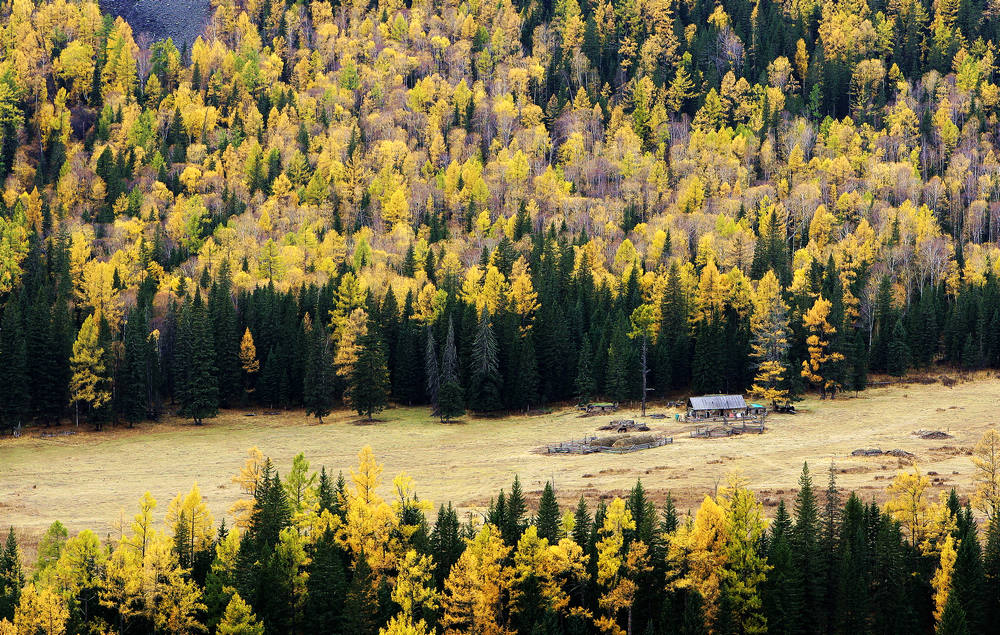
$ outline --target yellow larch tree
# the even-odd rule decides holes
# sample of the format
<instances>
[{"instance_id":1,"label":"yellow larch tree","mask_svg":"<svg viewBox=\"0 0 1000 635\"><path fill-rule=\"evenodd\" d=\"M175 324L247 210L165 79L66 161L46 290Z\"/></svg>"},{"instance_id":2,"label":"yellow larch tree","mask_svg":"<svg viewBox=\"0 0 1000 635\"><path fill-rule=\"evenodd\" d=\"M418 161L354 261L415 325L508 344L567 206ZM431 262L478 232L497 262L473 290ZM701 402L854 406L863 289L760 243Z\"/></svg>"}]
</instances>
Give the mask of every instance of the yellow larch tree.
<instances>
[{"instance_id":1,"label":"yellow larch tree","mask_svg":"<svg viewBox=\"0 0 1000 635\"><path fill-rule=\"evenodd\" d=\"M393 602L400 606L400 612L393 616L388 625L380 630L380 635L421 635L433 632L421 616L427 612L436 611L440 600L440 595L435 588L433 579L434 563L430 556L417 554L412 548L406 554L399 566L399 571L391 596Z\"/></svg>"},{"instance_id":2,"label":"yellow larch tree","mask_svg":"<svg viewBox=\"0 0 1000 635\"><path fill-rule=\"evenodd\" d=\"M803 323L809 334L806 340L809 358L802 362L801 376L818 389L824 398L828 392L835 393L840 384L833 378L824 376L828 373L828 364L843 361L844 357L841 353L831 351L829 337L836 333L836 329L829 323L828 319L832 305L830 301L825 299L820 295L809 310L803 316Z\"/></svg>"},{"instance_id":3,"label":"yellow larch tree","mask_svg":"<svg viewBox=\"0 0 1000 635\"><path fill-rule=\"evenodd\" d=\"M254 390L252 383L252 376L258 372L260 366L257 358L255 344L251 333L248 326L242 337L240 346L239 357L242 369L245 377L244 382L244 388L245 392L248 397Z\"/></svg>"},{"instance_id":4,"label":"yellow larch tree","mask_svg":"<svg viewBox=\"0 0 1000 635\"><path fill-rule=\"evenodd\" d=\"M972 504L990 520L995 520L1000 514L1000 434L996 429L992 428L986 431L973 450L972 461L976 469L975 477L976 489L972 496Z\"/></svg>"},{"instance_id":5,"label":"yellow larch tree","mask_svg":"<svg viewBox=\"0 0 1000 635\"><path fill-rule=\"evenodd\" d=\"M442 627L445 635L511 635L515 632L505 624L503 608L508 601L513 577L512 571L503 564L511 548L504 544L498 529L490 524L485 524L479 531L476 536L468 541L465 550L453 566L444 586Z\"/></svg>"},{"instance_id":6,"label":"yellow larch tree","mask_svg":"<svg viewBox=\"0 0 1000 635\"><path fill-rule=\"evenodd\" d=\"M781 296L781 286L773 270L769 270L758 283L753 298L753 310L750 320L752 339L751 356L758 366L751 390L753 396L762 400L769 401L774 405L788 399L788 390L785 383L788 366L787 355L790 346L788 336L788 307Z\"/></svg>"},{"instance_id":7,"label":"yellow larch tree","mask_svg":"<svg viewBox=\"0 0 1000 635\"><path fill-rule=\"evenodd\" d=\"M69 611L65 601L61 596L48 589L38 589L34 584L28 583L21 592L20 601L14 612L13 628L15 633L27 635L63 635L66 631L66 625L69 618Z\"/></svg>"},{"instance_id":8,"label":"yellow larch tree","mask_svg":"<svg viewBox=\"0 0 1000 635\"><path fill-rule=\"evenodd\" d=\"M79 405L84 404L92 414L110 402L111 398L110 378L106 375L105 350L100 346L99 325L96 315L90 315L85 320L72 346L70 390L71 403L76 405L76 422L79 426Z\"/></svg>"},{"instance_id":9,"label":"yellow larch tree","mask_svg":"<svg viewBox=\"0 0 1000 635\"><path fill-rule=\"evenodd\" d=\"M231 481L239 486L240 491L244 497L238 500L231 506L230 512L234 514L236 526L241 529L245 529L249 524L252 515L256 493L263 479L265 459L258 447L254 446L248 450L248 456L238 474L232 477Z\"/></svg>"},{"instance_id":10,"label":"yellow larch tree","mask_svg":"<svg viewBox=\"0 0 1000 635\"><path fill-rule=\"evenodd\" d=\"M352 469L352 486L348 493L345 523L340 535L356 558L364 555L375 577L379 579L395 568L402 549L398 534L399 521L391 506L378 495L377 490L381 483L382 465L377 462L370 446L366 446L358 453L358 467L356 471Z\"/></svg>"},{"instance_id":11,"label":"yellow larch tree","mask_svg":"<svg viewBox=\"0 0 1000 635\"><path fill-rule=\"evenodd\" d=\"M618 615L625 610L629 632L631 631L632 609L637 588L634 578L638 574L649 570L647 545L640 541L634 541L625 549L625 532L635 530L636 524L623 499L615 498L608 507L604 523L599 532L601 538L597 545L597 581L603 591L599 599L599 605L606 613L595 620L595 625L601 632L617 635L627 633L619 624Z\"/></svg>"},{"instance_id":12,"label":"yellow larch tree","mask_svg":"<svg viewBox=\"0 0 1000 635\"><path fill-rule=\"evenodd\" d=\"M717 614L721 583L727 563L726 543L728 539L727 532L728 525L725 510L711 496L705 496L690 526L683 526L671 537L668 552L668 572L671 587L679 589L692 589L700 594L704 601L706 624L713 625Z\"/></svg>"},{"instance_id":13,"label":"yellow larch tree","mask_svg":"<svg viewBox=\"0 0 1000 635\"><path fill-rule=\"evenodd\" d=\"M934 609L933 613L935 622L940 622L952 585L952 575L954 571L957 554L954 544L954 537L949 533L945 538L940 551L939 565L931 581L934 592Z\"/></svg>"},{"instance_id":14,"label":"yellow larch tree","mask_svg":"<svg viewBox=\"0 0 1000 635\"><path fill-rule=\"evenodd\" d=\"M195 553L207 549L214 539L214 519L202 497L196 481L186 495L178 493L168 507L165 521L167 526L174 531L175 539L179 535L185 540L183 545L175 545L183 564L189 566L194 560Z\"/></svg>"}]
</instances>

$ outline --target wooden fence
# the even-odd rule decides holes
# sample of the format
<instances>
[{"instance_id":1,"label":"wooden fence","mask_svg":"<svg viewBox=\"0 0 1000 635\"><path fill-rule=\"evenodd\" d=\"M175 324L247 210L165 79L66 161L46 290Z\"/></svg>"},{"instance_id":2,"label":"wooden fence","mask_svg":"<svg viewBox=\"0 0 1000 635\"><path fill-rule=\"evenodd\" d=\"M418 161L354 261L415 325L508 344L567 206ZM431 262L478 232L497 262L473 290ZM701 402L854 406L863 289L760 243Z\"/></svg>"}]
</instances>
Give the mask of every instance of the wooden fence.
<instances>
[{"instance_id":1,"label":"wooden fence","mask_svg":"<svg viewBox=\"0 0 1000 635\"><path fill-rule=\"evenodd\" d=\"M607 446L594 444L598 437L586 437L582 439L569 441L547 446L546 453L565 454L582 454L599 453L624 454L657 447L673 443L673 438L660 435L651 441L625 446Z\"/></svg>"}]
</instances>

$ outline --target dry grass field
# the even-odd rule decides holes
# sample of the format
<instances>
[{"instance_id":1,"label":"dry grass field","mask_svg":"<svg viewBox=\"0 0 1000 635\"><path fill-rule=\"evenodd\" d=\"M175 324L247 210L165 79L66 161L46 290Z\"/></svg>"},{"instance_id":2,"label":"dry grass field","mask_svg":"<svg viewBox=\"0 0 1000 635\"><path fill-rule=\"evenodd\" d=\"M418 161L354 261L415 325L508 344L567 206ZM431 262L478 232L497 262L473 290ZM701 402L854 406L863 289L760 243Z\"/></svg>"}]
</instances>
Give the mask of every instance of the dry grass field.
<instances>
[{"instance_id":1,"label":"dry grass field","mask_svg":"<svg viewBox=\"0 0 1000 635\"><path fill-rule=\"evenodd\" d=\"M218 521L240 493L230 479L242 463L248 447L257 445L285 474L295 453L303 451L314 467L349 474L359 448L368 443L385 466L386 496L392 476L404 470L415 478L419 494L436 505L449 500L465 511L480 508L517 474L532 499L551 478L562 501L622 494L640 478L658 501L671 490L683 510L693 507L731 471L740 470L769 507L793 495L802 461L809 461L822 487L832 460L842 487L880 500L884 486L905 463L894 457L851 457L857 448L903 449L915 455L920 471L931 475L936 489L955 487L967 495L973 470L968 454L984 430L1000 421L1000 379L984 378L952 386L914 384L871 389L859 396L826 401L809 398L799 404L800 415L771 415L766 433L714 439L689 438L690 427L673 421L673 411L653 406L649 412L668 412L667 420L649 420L651 428L674 436L674 444L629 454L548 455L537 452L539 446L582 437L612 418L639 418L627 409L613 415L582 417L571 408L540 416L466 420L444 425L429 417L425 409L390 408L375 425L359 425L353 413L337 412L321 426L300 412L248 417L237 411L226 412L199 428L179 419L98 433L82 427L78 434L40 438L34 429L27 437L0 440L0 527L11 525L23 532L28 548L53 520L60 519L73 533L86 527L107 535L123 505L130 516L138 499L147 488L159 502L161 515L170 499L196 481ZM918 430L941 430L954 438L927 440L912 434Z\"/></svg>"}]
</instances>

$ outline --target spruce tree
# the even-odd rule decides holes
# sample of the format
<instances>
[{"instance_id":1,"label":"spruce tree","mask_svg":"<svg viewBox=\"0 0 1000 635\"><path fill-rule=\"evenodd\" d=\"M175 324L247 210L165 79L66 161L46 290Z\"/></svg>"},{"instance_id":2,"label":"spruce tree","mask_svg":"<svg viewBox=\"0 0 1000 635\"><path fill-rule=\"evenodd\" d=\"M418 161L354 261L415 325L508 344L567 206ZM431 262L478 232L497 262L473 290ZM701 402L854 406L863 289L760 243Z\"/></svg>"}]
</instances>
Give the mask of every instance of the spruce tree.
<instances>
[{"instance_id":1,"label":"spruce tree","mask_svg":"<svg viewBox=\"0 0 1000 635\"><path fill-rule=\"evenodd\" d=\"M13 528L10 527L4 547L0 554L0 620L13 620L15 611L20 601L21 590L25 582L21 555Z\"/></svg>"},{"instance_id":2,"label":"spruce tree","mask_svg":"<svg viewBox=\"0 0 1000 635\"><path fill-rule=\"evenodd\" d=\"M176 381L180 407L177 413L181 416L192 418L196 425L201 425L204 418L214 417L218 410L218 384L216 374L214 345L207 314L198 289L193 301L183 310L179 331L175 365L180 374Z\"/></svg>"},{"instance_id":3,"label":"spruce tree","mask_svg":"<svg viewBox=\"0 0 1000 635\"><path fill-rule=\"evenodd\" d=\"M888 373L897 376L904 376L909 366L910 353L907 341L907 337L902 317L896 319L891 334L887 350L887 359L886 364Z\"/></svg>"},{"instance_id":4,"label":"spruce tree","mask_svg":"<svg viewBox=\"0 0 1000 635\"><path fill-rule=\"evenodd\" d=\"M941 618L935 630L935 635L970 635L973 633L968 626L966 614L957 597L954 593L949 593Z\"/></svg>"},{"instance_id":5,"label":"spruce tree","mask_svg":"<svg viewBox=\"0 0 1000 635\"><path fill-rule=\"evenodd\" d=\"M428 325L427 332L425 350L425 361L424 365L426 380L426 395L431 405L433 415L437 413L441 377L438 366L436 345L433 334L433 329Z\"/></svg>"},{"instance_id":6,"label":"spruce tree","mask_svg":"<svg viewBox=\"0 0 1000 635\"><path fill-rule=\"evenodd\" d=\"M355 563L352 578L349 584L344 605L343 618L343 632L361 635L374 635L378 630L377 618L379 606L375 585L376 580L365 555L360 553Z\"/></svg>"},{"instance_id":7,"label":"spruce tree","mask_svg":"<svg viewBox=\"0 0 1000 635\"><path fill-rule=\"evenodd\" d=\"M993 516L988 525L983 561L985 587L983 619L986 624L1000 624L1000 518Z\"/></svg>"},{"instance_id":8,"label":"spruce tree","mask_svg":"<svg viewBox=\"0 0 1000 635\"><path fill-rule=\"evenodd\" d=\"M578 404L585 404L591 401L592 397L596 392L596 385L591 366L591 347L588 335L585 333L579 349L577 367L577 374L574 383L576 400Z\"/></svg>"},{"instance_id":9,"label":"spruce tree","mask_svg":"<svg viewBox=\"0 0 1000 635\"><path fill-rule=\"evenodd\" d=\"M538 387L540 383L533 336L530 331L513 340L517 355L517 367L513 371L513 376L511 380L511 390L513 397L513 406L520 409L527 410L538 403Z\"/></svg>"},{"instance_id":10,"label":"spruce tree","mask_svg":"<svg viewBox=\"0 0 1000 635\"><path fill-rule=\"evenodd\" d=\"M516 545L526 526L524 518L527 511L527 506L518 476L515 475L510 494L506 499L505 504L499 505L503 507L503 517L499 527L505 544Z\"/></svg>"},{"instance_id":11,"label":"spruce tree","mask_svg":"<svg viewBox=\"0 0 1000 635\"><path fill-rule=\"evenodd\" d=\"M552 486L551 481L547 481L542 493L539 501L538 512L534 523L537 528L539 538L546 538L552 546L557 543L559 539L559 534L561 517L559 507Z\"/></svg>"},{"instance_id":12,"label":"spruce tree","mask_svg":"<svg viewBox=\"0 0 1000 635\"><path fill-rule=\"evenodd\" d=\"M228 260L223 260L217 279L211 286L208 303L208 316L212 332L219 400L223 406L233 406L240 400L241 391L240 335L237 328L236 313L231 297L231 284Z\"/></svg>"},{"instance_id":13,"label":"spruce tree","mask_svg":"<svg viewBox=\"0 0 1000 635\"><path fill-rule=\"evenodd\" d=\"M456 510L449 503L446 509L443 504L439 509L436 521L430 537L431 551L435 565L435 578L438 588L442 587L451 570L452 565L460 558L465 546L460 535L460 524Z\"/></svg>"},{"instance_id":14,"label":"spruce tree","mask_svg":"<svg viewBox=\"0 0 1000 635\"><path fill-rule=\"evenodd\" d=\"M792 563L802 582L796 592L793 600L799 608L797 612L799 621L796 628L807 628L806 623L815 623L816 618L822 614L824 602L825 584L824 558L819 543L821 530L818 506L814 492L808 465L804 463L799 482L799 490L794 504L795 524L791 532Z\"/></svg>"},{"instance_id":15,"label":"spruce tree","mask_svg":"<svg viewBox=\"0 0 1000 635\"><path fill-rule=\"evenodd\" d=\"M324 423L322 418L330 413L333 403L333 394L334 372L333 361L330 349L329 336L325 328L320 324L311 326L306 335L306 355L303 379L303 404L306 409L306 414L315 416L320 424Z\"/></svg>"},{"instance_id":16,"label":"spruce tree","mask_svg":"<svg viewBox=\"0 0 1000 635\"><path fill-rule=\"evenodd\" d=\"M349 396L352 406L360 416L364 416L371 422L375 413L381 412L388 403L389 381L385 355L381 341L376 334L370 332L358 340L359 348L357 359L352 367L349 384Z\"/></svg>"},{"instance_id":17,"label":"spruce tree","mask_svg":"<svg viewBox=\"0 0 1000 635\"><path fill-rule=\"evenodd\" d=\"M149 410L148 397L149 393L148 350L147 341L148 329L145 311L137 307L130 314L124 328L124 359L119 374L118 388L119 412L131 426L145 419Z\"/></svg>"},{"instance_id":18,"label":"spruce tree","mask_svg":"<svg viewBox=\"0 0 1000 635\"><path fill-rule=\"evenodd\" d=\"M468 404L473 411L490 412L500 410L503 406L501 398L502 382L499 366L497 342L493 332L490 315L484 306L481 312L472 346L471 377Z\"/></svg>"},{"instance_id":19,"label":"spruce tree","mask_svg":"<svg viewBox=\"0 0 1000 635\"><path fill-rule=\"evenodd\" d=\"M331 530L327 530L321 534L309 548L310 562L308 569L306 604L303 609L303 623L308 632L319 633L342 632L343 614L347 590L347 577L344 564L344 553L339 547Z\"/></svg>"},{"instance_id":20,"label":"spruce tree","mask_svg":"<svg viewBox=\"0 0 1000 635\"><path fill-rule=\"evenodd\" d=\"M442 421L448 421L455 417L460 416L465 412L464 405L464 396L458 375L458 359L453 320L449 318L447 335L442 360L439 391L438 396L438 415Z\"/></svg>"},{"instance_id":21,"label":"spruce tree","mask_svg":"<svg viewBox=\"0 0 1000 635\"><path fill-rule=\"evenodd\" d=\"M0 326L0 384L5 388L0 391L0 428L12 429L22 424L27 416L30 404L28 385L27 354L19 304L16 299L10 299L5 308Z\"/></svg>"}]
</instances>

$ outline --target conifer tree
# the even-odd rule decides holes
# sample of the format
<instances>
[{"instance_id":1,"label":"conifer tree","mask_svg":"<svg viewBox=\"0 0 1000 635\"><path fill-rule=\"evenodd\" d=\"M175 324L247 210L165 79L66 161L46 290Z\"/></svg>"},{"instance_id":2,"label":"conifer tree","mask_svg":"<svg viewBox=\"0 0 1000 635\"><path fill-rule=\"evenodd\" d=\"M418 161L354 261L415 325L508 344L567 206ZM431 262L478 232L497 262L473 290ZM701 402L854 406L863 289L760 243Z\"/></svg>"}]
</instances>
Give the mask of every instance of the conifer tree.
<instances>
[{"instance_id":1,"label":"conifer tree","mask_svg":"<svg viewBox=\"0 0 1000 635\"><path fill-rule=\"evenodd\" d=\"M574 383L576 400L578 404L584 404L590 402L593 396L596 392L596 383L594 379L591 364L591 347L588 335L584 334L579 350L577 366L577 374Z\"/></svg>"},{"instance_id":2,"label":"conifer tree","mask_svg":"<svg viewBox=\"0 0 1000 635\"><path fill-rule=\"evenodd\" d=\"M435 577L437 586L441 587L448 576L452 567L458 560L464 549L464 545L460 535L460 524L456 510L449 503L446 509L443 504L439 509L438 516L431 534L431 552L436 564Z\"/></svg>"},{"instance_id":3,"label":"conifer tree","mask_svg":"<svg viewBox=\"0 0 1000 635\"><path fill-rule=\"evenodd\" d=\"M759 282L754 297L754 308L750 321L753 339L751 357L756 365L757 371L751 391L753 395L774 405L788 399L786 376L788 368L787 358L789 346L787 307L781 296L780 284L773 270L769 270Z\"/></svg>"},{"instance_id":4,"label":"conifer tree","mask_svg":"<svg viewBox=\"0 0 1000 635\"><path fill-rule=\"evenodd\" d=\"M219 624L216 632L220 635L264 635L264 627L255 617L250 606L235 592L226 609L222 620Z\"/></svg>"},{"instance_id":5,"label":"conifer tree","mask_svg":"<svg viewBox=\"0 0 1000 635\"><path fill-rule=\"evenodd\" d=\"M906 341L907 337L906 331L901 317L896 320L891 333L890 339L887 351L887 371L891 374L897 376L901 376L905 374L909 366L910 356L909 348Z\"/></svg>"},{"instance_id":6,"label":"conifer tree","mask_svg":"<svg viewBox=\"0 0 1000 635\"><path fill-rule=\"evenodd\" d=\"M438 415L442 421L448 421L453 418L461 415L465 412L463 391L458 376L458 360L453 321L449 318L447 335L443 354L438 399Z\"/></svg>"},{"instance_id":7,"label":"conifer tree","mask_svg":"<svg viewBox=\"0 0 1000 635\"><path fill-rule=\"evenodd\" d=\"M73 345L73 354L70 360L72 375L70 384L71 398L78 410L82 403L90 415L90 420L100 427L100 423L104 418L102 409L111 402L111 385L110 370L106 365L106 351L101 345L98 318L94 315L90 315L85 320ZM78 414L76 424L79 425Z\"/></svg>"},{"instance_id":8,"label":"conifer tree","mask_svg":"<svg viewBox=\"0 0 1000 635\"><path fill-rule=\"evenodd\" d=\"M551 481L547 481L539 500L538 512L534 523L538 530L538 536L548 540L550 544L557 544L559 539L560 522L561 518L558 503L555 496Z\"/></svg>"},{"instance_id":9,"label":"conifer tree","mask_svg":"<svg viewBox=\"0 0 1000 635\"><path fill-rule=\"evenodd\" d=\"M0 620L14 620L15 611L20 601L22 588L25 581L20 551L12 526L8 533L4 547L0 554Z\"/></svg>"},{"instance_id":10,"label":"conifer tree","mask_svg":"<svg viewBox=\"0 0 1000 635\"><path fill-rule=\"evenodd\" d=\"M243 373L244 399L247 399L254 390L254 376L260 371L260 364L257 358L256 347L251 332L247 326L241 340L239 356L241 366Z\"/></svg>"},{"instance_id":11,"label":"conifer tree","mask_svg":"<svg viewBox=\"0 0 1000 635\"><path fill-rule=\"evenodd\" d=\"M175 368L178 376L175 381L180 408L177 413L181 416L192 418L196 425L201 425L204 418L214 417L218 410L218 385L216 376L214 345L206 310L198 290L193 301L184 308L179 327L177 350L175 354Z\"/></svg>"},{"instance_id":12,"label":"conifer tree","mask_svg":"<svg viewBox=\"0 0 1000 635\"><path fill-rule=\"evenodd\" d=\"M502 408L501 394L502 386L502 378L499 368L497 342L492 328L490 315L484 306L479 318L478 325L472 345L471 376L468 404L473 411L492 412Z\"/></svg>"},{"instance_id":13,"label":"conifer tree","mask_svg":"<svg viewBox=\"0 0 1000 635\"><path fill-rule=\"evenodd\" d=\"M231 284L228 260L223 260L217 279L211 286L208 302L208 317L211 329L215 356L215 373L218 384L218 398L223 406L233 406L240 397L241 373L240 347L241 343L237 329L235 308L231 298Z\"/></svg>"},{"instance_id":14,"label":"conifer tree","mask_svg":"<svg viewBox=\"0 0 1000 635\"><path fill-rule=\"evenodd\" d=\"M19 304L14 298L7 302L0 325L0 385L4 386L4 390L0 391L0 427L13 429L22 423L27 415L30 404L28 387L27 354Z\"/></svg>"},{"instance_id":15,"label":"conifer tree","mask_svg":"<svg viewBox=\"0 0 1000 635\"><path fill-rule=\"evenodd\" d=\"M306 605L303 610L303 623L310 632L340 632L343 618L344 604L347 592L347 578L344 563L344 553L337 544L333 532L329 530L323 532L309 548L310 562L308 570ZM324 469L320 479L326 478Z\"/></svg>"},{"instance_id":16,"label":"conifer tree","mask_svg":"<svg viewBox=\"0 0 1000 635\"><path fill-rule=\"evenodd\" d=\"M303 379L303 404L306 409L306 414L315 416L320 424L324 423L322 418L330 413L333 402L334 369L328 333L321 323L310 327L306 333L306 357Z\"/></svg>"},{"instance_id":17,"label":"conifer tree","mask_svg":"<svg viewBox=\"0 0 1000 635\"><path fill-rule=\"evenodd\" d=\"M527 506L518 476L516 474L511 486L511 491L503 507L503 519L499 526L505 544L516 545L527 524L524 519L527 512Z\"/></svg>"},{"instance_id":18,"label":"conifer tree","mask_svg":"<svg viewBox=\"0 0 1000 635\"><path fill-rule=\"evenodd\" d=\"M150 373L148 368L149 352L147 342L148 328L145 312L137 307L131 312L125 325L124 342L124 360L120 371L118 385L119 412L131 426L145 419L149 410L149 385Z\"/></svg>"},{"instance_id":19,"label":"conifer tree","mask_svg":"<svg viewBox=\"0 0 1000 635\"><path fill-rule=\"evenodd\" d=\"M428 325L425 350L425 362L424 366L426 379L426 395L431 404L432 414L436 414L438 408L438 404L441 376L439 372L438 366L436 344L433 335L433 330Z\"/></svg>"},{"instance_id":20,"label":"conifer tree","mask_svg":"<svg viewBox=\"0 0 1000 635\"><path fill-rule=\"evenodd\" d=\"M348 393L352 407L356 410L359 416L365 416L369 421L373 420L373 415L383 410L388 403L389 379L385 356L381 341L374 333L369 332L360 339L358 355L351 372Z\"/></svg>"},{"instance_id":21,"label":"conifer tree","mask_svg":"<svg viewBox=\"0 0 1000 635\"><path fill-rule=\"evenodd\" d=\"M792 600L798 608L798 622L795 628L803 628L806 624L805 620L812 620L822 613L825 593L823 559L819 544L820 528L819 510L814 491L808 465L804 463L799 482L799 487L794 506L795 524L790 537L793 566L802 582Z\"/></svg>"}]
</instances>

